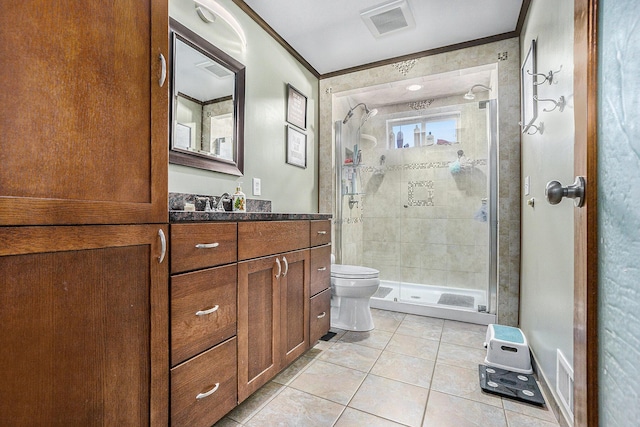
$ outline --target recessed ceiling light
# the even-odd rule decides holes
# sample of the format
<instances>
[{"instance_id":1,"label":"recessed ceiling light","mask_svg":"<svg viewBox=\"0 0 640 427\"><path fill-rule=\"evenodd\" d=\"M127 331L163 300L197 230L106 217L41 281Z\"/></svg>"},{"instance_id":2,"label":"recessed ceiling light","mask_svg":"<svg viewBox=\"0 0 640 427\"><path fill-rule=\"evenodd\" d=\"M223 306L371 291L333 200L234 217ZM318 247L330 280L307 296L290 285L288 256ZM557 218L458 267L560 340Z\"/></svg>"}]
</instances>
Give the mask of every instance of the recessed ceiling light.
<instances>
[{"instance_id":1,"label":"recessed ceiling light","mask_svg":"<svg viewBox=\"0 0 640 427\"><path fill-rule=\"evenodd\" d=\"M417 91L421 89L422 87L422 85L417 84L413 84L406 87L406 89L410 91Z\"/></svg>"}]
</instances>

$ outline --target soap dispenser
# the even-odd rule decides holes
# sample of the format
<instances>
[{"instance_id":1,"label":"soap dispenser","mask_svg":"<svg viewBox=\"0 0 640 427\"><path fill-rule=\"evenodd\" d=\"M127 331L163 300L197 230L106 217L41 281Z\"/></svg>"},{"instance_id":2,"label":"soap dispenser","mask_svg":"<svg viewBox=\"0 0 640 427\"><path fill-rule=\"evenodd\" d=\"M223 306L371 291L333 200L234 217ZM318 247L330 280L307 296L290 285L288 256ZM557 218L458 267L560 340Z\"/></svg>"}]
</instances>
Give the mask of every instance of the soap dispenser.
<instances>
[{"instance_id":1,"label":"soap dispenser","mask_svg":"<svg viewBox=\"0 0 640 427\"><path fill-rule=\"evenodd\" d=\"M232 208L234 212L246 212L246 197L241 188L241 183L238 183L236 190L232 197L233 203L233 208Z\"/></svg>"}]
</instances>

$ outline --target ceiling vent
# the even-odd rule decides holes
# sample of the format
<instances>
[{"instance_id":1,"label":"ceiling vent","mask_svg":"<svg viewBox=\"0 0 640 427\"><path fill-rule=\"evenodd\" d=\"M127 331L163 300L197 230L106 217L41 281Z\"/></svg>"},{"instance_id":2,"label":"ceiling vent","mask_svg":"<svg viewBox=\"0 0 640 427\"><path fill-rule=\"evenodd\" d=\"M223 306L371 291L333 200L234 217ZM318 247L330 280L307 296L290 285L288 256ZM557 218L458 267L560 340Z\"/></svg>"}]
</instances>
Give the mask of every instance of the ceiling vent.
<instances>
[{"instance_id":1,"label":"ceiling vent","mask_svg":"<svg viewBox=\"0 0 640 427\"><path fill-rule=\"evenodd\" d=\"M405 0L395 0L381 5L375 6L360 13L361 17L368 28L375 37L378 37L396 32L400 30L415 27L415 21L408 4Z\"/></svg>"},{"instance_id":2,"label":"ceiling vent","mask_svg":"<svg viewBox=\"0 0 640 427\"><path fill-rule=\"evenodd\" d=\"M200 68L209 73L219 78L225 78L232 75L231 72L221 65L215 62L208 60L194 65Z\"/></svg>"}]
</instances>

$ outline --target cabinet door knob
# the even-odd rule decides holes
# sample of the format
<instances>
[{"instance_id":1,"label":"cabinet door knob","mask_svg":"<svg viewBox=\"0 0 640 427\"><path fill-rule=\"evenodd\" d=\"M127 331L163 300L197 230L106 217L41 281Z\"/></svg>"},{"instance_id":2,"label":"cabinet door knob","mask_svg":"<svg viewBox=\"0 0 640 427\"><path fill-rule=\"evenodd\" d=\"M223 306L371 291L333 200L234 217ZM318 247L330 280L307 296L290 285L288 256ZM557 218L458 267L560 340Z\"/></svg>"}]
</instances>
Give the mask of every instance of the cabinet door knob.
<instances>
[{"instance_id":1,"label":"cabinet door knob","mask_svg":"<svg viewBox=\"0 0 640 427\"><path fill-rule=\"evenodd\" d=\"M218 310L219 309L219 305L215 305L215 306L209 309L205 310L200 310L195 313L197 317L198 316L202 316L210 314Z\"/></svg>"},{"instance_id":2,"label":"cabinet door knob","mask_svg":"<svg viewBox=\"0 0 640 427\"><path fill-rule=\"evenodd\" d=\"M219 387L220 383L216 383L214 387L210 390L206 392L203 393L199 393L196 397L197 400L200 400L205 398L216 392Z\"/></svg>"},{"instance_id":3,"label":"cabinet door knob","mask_svg":"<svg viewBox=\"0 0 640 427\"><path fill-rule=\"evenodd\" d=\"M316 270L318 271L325 271L328 269L325 267L321 267Z\"/></svg>"},{"instance_id":4,"label":"cabinet door knob","mask_svg":"<svg viewBox=\"0 0 640 427\"><path fill-rule=\"evenodd\" d=\"M326 235L327 233L327 231L317 231L317 234L322 235Z\"/></svg>"},{"instance_id":5,"label":"cabinet door knob","mask_svg":"<svg viewBox=\"0 0 640 427\"><path fill-rule=\"evenodd\" d=\"M285 270L283 274L282 275L284 278L287 275L289 267L287 259L284 256L282 257L285 265Z\"/></svg>"},{"instance_id":6,"label":"cabinet door knob","mask_svg":"<svg viewBox=\"0 0 640 427\"><path fill-rule=\"evenodd\" d=\"M203 244L200 243L195 245L196 248L200 249L204 249L215 248L219 246L219 243L217 242L213 243Z\"/></svg>"},{"instance_id":7,"label":"cabinet door knob","mask_svg":"<svg viewBox=\"0 0 640 427\"><path fill-rule=\"evenodd\" d=\"M326 312L322 312L321 314L317 315L317 318L320 319L326 316Z\"/></svg>"}]
</instances>

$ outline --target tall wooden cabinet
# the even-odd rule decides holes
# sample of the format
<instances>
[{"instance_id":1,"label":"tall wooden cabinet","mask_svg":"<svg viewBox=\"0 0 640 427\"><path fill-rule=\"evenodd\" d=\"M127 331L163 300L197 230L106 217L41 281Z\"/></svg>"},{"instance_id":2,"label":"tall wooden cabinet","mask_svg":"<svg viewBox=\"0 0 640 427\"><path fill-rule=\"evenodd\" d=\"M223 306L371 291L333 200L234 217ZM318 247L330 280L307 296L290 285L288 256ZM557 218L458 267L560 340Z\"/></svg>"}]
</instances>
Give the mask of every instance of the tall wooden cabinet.
<instances>
[{"instance_id":1,"label":"tall wooden cabinet","mask_svg":"<svg viewBox=\"0 0 640 427\"><path fill-rule=\"evenodd\" d=\"M166 238L168 234L167 191L167 146L168 88L161 78L168 51L168 0L141 0L133 2L91 2L28 0L4 5L0 17L0 147L0 361L4 369L0 389L0 425L137 425L167 425L168 416L168 339Z\"/></svg>"},{"instance_id":2,"label":"tall wooden cabinet","mask_svg":"<svg viewBox=\"0 0 640 427\"><path fill-rule=\"evenodd\" d=\"M0 425L14 426L53 425L101 425L165 425L168 394L167 368L167 262L160 263L161 244L158 239L158 229L167 232L167 225L131 225L127 226L39 227L0 227L0 362L3 372L0 388Z\"/></svg>"},{"instance_id":3,"label":"tall wooden cabinet","mask_svg":"<svg viewBox=\"0 0 640 427\"><path fill-rule=\"evenodd\" d=\"M168 51L168 0L145 0L110 2L80 2L68 0L26 0L3 5L0 15L0 55L2 62L0 69L0 211L0 225L107 224L168 223L167 197L168 83L161 84L163 56L166 62Z\"/></svg>"}]
</instances>

